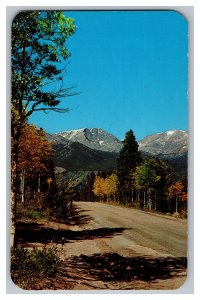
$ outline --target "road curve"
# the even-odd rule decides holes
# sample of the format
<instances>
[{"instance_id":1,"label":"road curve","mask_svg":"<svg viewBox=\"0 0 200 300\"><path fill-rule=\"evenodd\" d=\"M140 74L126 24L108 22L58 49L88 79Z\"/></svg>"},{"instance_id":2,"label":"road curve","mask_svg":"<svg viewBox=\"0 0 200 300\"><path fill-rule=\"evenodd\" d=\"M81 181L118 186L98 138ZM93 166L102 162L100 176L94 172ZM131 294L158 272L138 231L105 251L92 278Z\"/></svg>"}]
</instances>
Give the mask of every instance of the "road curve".
<instances>
[{"instance_id":1,"label":"road curve","mask_svg":"<svg viewBox=\"0 0 200 300\"><path fill-rule=\"evenodd\" d=\"M153 214L141 211L135 209L95 202L75 202L75 206L86 219L90 221L83 225L82 229L88 230L88 235L90 231L92 232L103 233L110 230L110 235L104 238L99 239L97 234L91 245L91 252L100 252L104 251L117 253L121 255L130 256L138 255L143 256L166 257L187 257L187 221L185 220ZM90 244L89 242L87 251L90 252ZM72 253L76 252L74 248Z\"/></svg>"}]
</instances>

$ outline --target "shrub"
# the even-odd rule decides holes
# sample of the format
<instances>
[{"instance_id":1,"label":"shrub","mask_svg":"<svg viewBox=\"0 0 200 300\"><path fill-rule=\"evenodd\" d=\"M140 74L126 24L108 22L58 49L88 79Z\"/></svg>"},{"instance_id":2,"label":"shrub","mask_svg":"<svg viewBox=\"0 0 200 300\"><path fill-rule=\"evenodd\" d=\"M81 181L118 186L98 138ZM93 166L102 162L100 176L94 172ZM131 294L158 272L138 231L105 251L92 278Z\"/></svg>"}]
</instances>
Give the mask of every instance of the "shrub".
<instances>
[{"instance_id":1,"label":"shrub","mask_svg":"<svg viewBox=\"0 0 200 300\"><path fill-rule=\"evenodd\" d=\"M43 216L42 212L35 210L29 210L31 211L26 211L26 214L25 214L28 219L33 220L41 219Z\"/></svg>"},{"instance_id":2,"label":"shrub","mask_svg":"<svg viewBox=\"0 0 200 300\"><path fill-rule=\"evenodd\" d=\"M37 249L35 248L31 251L26 249L20 248L14 248L11 253L11 275L13 279L23 279L23 282L30 282L31 278L45 277L54 277L58 271L60 266L61 262L57 254L57 250L54 246L50 248L45 246L41 249Z\"/></svg>"}]
</instances>

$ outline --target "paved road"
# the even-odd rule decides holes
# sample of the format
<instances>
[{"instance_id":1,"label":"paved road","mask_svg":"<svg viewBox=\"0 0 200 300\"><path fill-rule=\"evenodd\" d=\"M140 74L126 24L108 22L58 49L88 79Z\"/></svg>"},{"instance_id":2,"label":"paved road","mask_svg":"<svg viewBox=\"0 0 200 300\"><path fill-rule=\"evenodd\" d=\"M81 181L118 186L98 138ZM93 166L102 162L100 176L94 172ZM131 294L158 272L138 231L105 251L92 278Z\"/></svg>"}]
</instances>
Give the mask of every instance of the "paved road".
<instances>
[{"instance_id":1,"label":"paved road","mask_svg":"<svg viewBox=\"0 0 200 300\"><path fill-rule=\"evenodd\" d=\"M94 252L110 251L119 253L121 255L145 255L157 257L164 257L168 256L177 257L187 257L187 221L170 217L165 217L153 214L149 214L138 210L100 203L88 202L77 202L76 205L84 218L91 221L82 226L84 229L90 231L91 235L96 233L96 239L92 239L91 251ZM86 252L90 252L89 245ZM98 239L99 236L102 239ZM98 249L92 249L96 247Z\"/></svg>"}]
</instances>

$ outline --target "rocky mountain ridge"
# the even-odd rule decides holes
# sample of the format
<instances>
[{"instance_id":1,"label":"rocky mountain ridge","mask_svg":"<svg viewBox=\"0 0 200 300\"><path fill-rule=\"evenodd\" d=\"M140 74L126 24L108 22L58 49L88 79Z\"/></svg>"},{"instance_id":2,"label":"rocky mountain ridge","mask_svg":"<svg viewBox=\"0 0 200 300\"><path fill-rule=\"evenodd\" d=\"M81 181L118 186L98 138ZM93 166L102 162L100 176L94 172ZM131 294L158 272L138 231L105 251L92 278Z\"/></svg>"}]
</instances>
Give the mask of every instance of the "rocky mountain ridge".
<instances>
[{"instance_id":1,"label":"rocky mountain ridge","mask_svg":"<svg viewBox=\"0 0 200 300\"><path fill-rule=\"evenodd\" d=\"M69 141L74 142L78 142L92 149L103 151L112 152L118 152L120 151L122 147L122 143L113 135L107 132L100 128L81 128L83 129L65 131L63 132L57 133L53 136L58 137L62 137Z\"/></svg>"},{"instance_id":2,"label":"rocky mountain ridge","mask_svg":"<svg viewBox=\"0 0 200 300\"><path fill-rule=\"evenodd\" d=\"M138 142L139 146L139 150L144 152L150 155L153 155L167 157L172 157L185 155L188 151L188 135L187 131L179 130L169 130L169 131L153 134L146 137L145 138Z\"/></svg>"},{"instance_id":3,"label":"rocky mountain ridge","mask_svg":"<svg viewBox=\"0 0 200 300\"><path fill-rule=\"evenodd\" d=\"M66 131L55 134L47 134L48 140L52 141L55 149L54 163L55 167L62 168L68 172L70 171L74 172L81 171L111 171L116 170L116 163L120 150L123 145L121 141L111 134L99 128L82 128L84 129ZM187 131L177 130L172 130L163 132L150 135L139 141L139 151L141 151L142 156L152 155L164 160L167 160L174 172L186 176L187 172L188 135Z\"/></svg>"}]
</instances>

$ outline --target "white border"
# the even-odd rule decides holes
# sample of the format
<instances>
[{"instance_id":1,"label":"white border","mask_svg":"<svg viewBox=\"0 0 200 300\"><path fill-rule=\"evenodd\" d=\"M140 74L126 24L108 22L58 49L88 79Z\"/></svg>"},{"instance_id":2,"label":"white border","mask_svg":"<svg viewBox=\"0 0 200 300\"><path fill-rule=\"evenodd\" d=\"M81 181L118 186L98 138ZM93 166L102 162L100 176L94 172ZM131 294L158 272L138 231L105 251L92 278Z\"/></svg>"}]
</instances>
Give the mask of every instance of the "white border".
<instances>
[{"instance_id":1,"label":"white border","mask_svg":"<svg viewBox=\"0 0 200 300\"><path fill-rule=\"evenodd\" d=\"M199 120L197 95L199 96L198 92L199 80L200 76L199 71L199 58L198 58L200 51L198 41L198 30L200 27L199 20L200 16L199 1L180 1L182 0L176 1L134 1L134 7L132 1L95 1L95 4L90 1L67 1L67 6L66 6L66 1L56 1L56 6L54 0L44 1L39 0L31 1L13 1L3 1L3 6L1 3L1 22L5 25L0 27L5 30L6 19L5 18L5 12L6 6L38 6L38 8L62 6L62 8L69 9L72 7L77 6L87 9L92 6L107 7L114 7L119 6L124 9L126 5L133 8L139 7L150 8L155 8L155 6L159 6L159 8L172 8L175 6L188 6L195 5L195 29L196 33L195 40L195 69L194 67L195 75L195 98L196 100L194 104L194 122L195 128L199 128ZM6 156L6 108L5 103L6 95L5 90L1 94L0 121L1 135L0 142L3 141L1 144L1 157L0 164L2 172L1 177L1 190L5 196L6 192ZM6 222L6 214L5 197L3 197L2 202L4 201L1 206L3 210L0 210L1 216L0 215L1 224L0 228L1 246L0 264L1 268L0 277L0 295L4 295L6 297L12 298L13 295L6 294L6 282L5 278L6 262L6 250L5 246L6 236L5 226ZM195 267L195 293L190 295L178 294L174 295L170 294L170 298L174 296L175 299L178 299L180 295L182 299L199 295L199 281L198 277L199 267ZM161 296L159 295L146 291L139 295L135 293L128 295L123 295L123 297L128 297L135 296L142 299L147 296L154 299ZM198 257L200 255L199 246L199 239L197 235L195 237L195 266L199 266ZM200 200L196 199L195 210L194 220L195 228L198 228L199 224L198 223L200 210L198 209ZM0 57L0 65L4 77L6 73L6 50ZM195 174L194 181L196 188L197 193L198 181L198 173L200 169L199 163L195 159ZM122 294L108 294L110 295L99 294L95 294L95 297L111 297L113 296L121 298ZM5 32L3 32L1 47L3 44L5 49L6 41ZM14 294L15 299L23 299L25 295ZM198 142L198 131L193 130L196 142ZM200 155L199 154L195 147L194 153L196 158ZM43 294L43 297L55 297L55 295ZM77 295L80 297L90 297L93 293L88 294L90 295ZM38 296L42 295L37 295L29 294L30 297ZM69 296L69 294L59 295L59 297L65 296ZM75 294L71 294L70 297L75 298ZM168 295L164 294L160 297L167 297Z\"/></svg>"}]
</instances>

